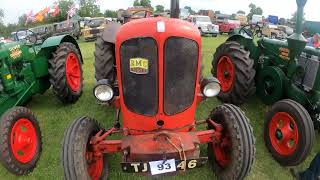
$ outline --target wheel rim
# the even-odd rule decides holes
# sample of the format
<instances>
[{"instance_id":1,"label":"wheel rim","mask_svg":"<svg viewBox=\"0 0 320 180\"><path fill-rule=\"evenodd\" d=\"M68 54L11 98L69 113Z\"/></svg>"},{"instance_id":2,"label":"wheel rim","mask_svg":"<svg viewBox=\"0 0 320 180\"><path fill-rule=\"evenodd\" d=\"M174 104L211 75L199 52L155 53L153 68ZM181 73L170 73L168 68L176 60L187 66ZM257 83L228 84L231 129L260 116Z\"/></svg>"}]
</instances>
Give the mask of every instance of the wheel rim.
<instances>
[{"instance_id":1,"label":"wheel rim","mask_svg":"<svg viewBox=\"0 0 320 180\"><path fill-rule=\"evenodd\" d=\"M87 150L86 154L87 166L87 170L92 180L98 180L102 176L103 168L103 158L97 159L94 157L94 153Z\"/></svg>"},{"instance_id":2,"label":"wheel rim","mask_svg":"<svg viewBox=\"0 0 320 180\"><path fill-rule=\"evenodd\" d=\"M67 82L72 91L76 92L80 89L81 83L81 74L80 65L76 54L72 52L70 52L67 57L66 62L66 76Z\"/></svg>"},{"instance_id":3,"label":"wheel rim","mask_svg":"<svg viewBox=\"0 0 320 180\"><path fill-rule=\"evenodd\" d=\"M10 137L11 149L13 154L16 159L17 160L22 163L27 163L31 161L34 157L35 156L38 144L37 139L37 134L35 128L32 123L28 119L24 118L22 118L15 122L15 123L12 128Z\"/></svg>"},{"instance_id":4,"label":"wheel rim","mask_svg":"<svg viewBox=\"0 0 320 180\"><path fill-rule=\"evenodd\" d=\"M225 137L222 138L220 143L214 143L212 144L213 148L213 152L215 156L216 162L223 168L227 167L229 165L231 157L231 151L232 149L231 140L228 132Z\"/></svg>"},{"instance_id":5,"label":"wheel rim","mask_svg":"<svg viewBox=\"0 0 320 180\"><path fill-rule=\"evenodd\" d=\"M272 118L270 123L269 124L269 136L271 143L272 147L276 150L275 151L281 155L287 156L293 154L295 151L297 147L299 138L298 129L297 125L295 121L288 113L284 112L277 112Z\"/></svg>"},{"instance_id":6,"label":"wheel rim","mask_svg":"<svg viewBox=\"0 0 320 180\"><path fill-rule=\"evenodd\" d=\"M221 88L222 92L228 92L231 88L233 84L235 75L234 66L230 57L228 56L223 56L219 59L217 67L217 77L221 84Z\"/></svg>"}]
</instances>

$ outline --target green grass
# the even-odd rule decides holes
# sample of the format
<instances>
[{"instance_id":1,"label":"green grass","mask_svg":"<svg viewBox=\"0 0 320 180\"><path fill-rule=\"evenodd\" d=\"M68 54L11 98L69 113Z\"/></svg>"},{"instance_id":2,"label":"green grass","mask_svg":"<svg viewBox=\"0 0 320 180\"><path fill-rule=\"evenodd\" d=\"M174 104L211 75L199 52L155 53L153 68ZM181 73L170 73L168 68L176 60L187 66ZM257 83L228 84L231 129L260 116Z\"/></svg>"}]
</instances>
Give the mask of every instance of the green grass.
<instances>
[{"instance_id":1,"label":"green grass","mask_svg":"<svg viewBox=\"0 0 320 180\"><path fill-rule=\"evenodd\" d=\"M37 116L41 127L43 138L43 151L38 165L30 175L18 178L12 175L0 165L0 179L7 180L15 179L36 180L63 179L63 172L60 158L61 144L65 130L74 119L84 115L93 117L103 124L106 128L111 127L115 118L115 110L112 108L98 106L92 94L92 90L95 84L93 62L94 43L88 43L80 42L80 45L84 60L84 91L83 95L77 103L73 105L64 105L56 99L51 90L47 91L44 95L39 95L35 96L28 106ZM251 121L256 139L256 146L257 150L255 163L251 172L247 179L292 179L288 168L282 167L275 161L272 158L265 147L263 137L263 129L264 115L269 107L263 105L257 97L251 97L246 105L240 106L244 110ZM220 36L216 38L207 37L203 39L203 57L202 61L205 66L204 73L209 76L210 72L212 56L217 46L226 40L226 36ZM146 179L145 177L129 174L122 173L119 163L121 159L119 154L109 155L110 169L110 179ZM199 169L190 170L184 175L162 178L165 179L215 179L209 164ZM214 98L206 101L199 106L196 115L196 119L201 119L206 118L208 114L213 108L220 103ZM301 170L307 167L313 157L320 149L320 145L316 144L312 153L304 163L298 167ZM206 147L202 147L202 154L206 155Z\"/></svg>"}]
</instances>

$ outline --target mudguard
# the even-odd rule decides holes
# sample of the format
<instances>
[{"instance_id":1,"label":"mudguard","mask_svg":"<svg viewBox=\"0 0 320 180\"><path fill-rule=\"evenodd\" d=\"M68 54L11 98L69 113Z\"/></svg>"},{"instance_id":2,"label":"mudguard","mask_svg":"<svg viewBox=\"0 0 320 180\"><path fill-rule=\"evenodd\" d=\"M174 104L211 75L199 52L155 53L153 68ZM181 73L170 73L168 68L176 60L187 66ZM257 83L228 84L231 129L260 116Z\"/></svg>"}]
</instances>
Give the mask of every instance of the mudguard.
<instances>
[{"instance_id":1,"label":"mudguard","mask_svg":"<svg viewBox=\"0 0 320 180\"><path fill-rule=\"evenodd\" d=\"M232 36L228 37L227 41L238 41L240 39L246 39L252 41L253 39L251 37L239 34L233 34L235 35L230 35Z\"/></svg>"},{"instance_id":2,"label":"mudguard","mask_svg":"<svg viewBox=\"0 0 320 180\"><path fill-rule=\"evenodd\" d=\"M110 22L107 27L104 31L102 35L103 40L106 42L113 43L113 44L115 43L116 35L121 26L121 24L113 22Z\"/></svg>"},{"instance_id":3,"label":"mudguard","mask_svg":"<svg viewBox=\"0 0 320 180\"><path fill-rule=\"evenodd\" d=\"M58 36L54 36L46 39L41 46L41 50L42 49L54 48L50 51L55 51L55 50L61 43L65 42L69 42L74 44L77 48L79 50L82 62L83 64L83 60L81 51L79 46L77 42L72 36L68 35L62 35Z\"/></svg>"}]
</instances>

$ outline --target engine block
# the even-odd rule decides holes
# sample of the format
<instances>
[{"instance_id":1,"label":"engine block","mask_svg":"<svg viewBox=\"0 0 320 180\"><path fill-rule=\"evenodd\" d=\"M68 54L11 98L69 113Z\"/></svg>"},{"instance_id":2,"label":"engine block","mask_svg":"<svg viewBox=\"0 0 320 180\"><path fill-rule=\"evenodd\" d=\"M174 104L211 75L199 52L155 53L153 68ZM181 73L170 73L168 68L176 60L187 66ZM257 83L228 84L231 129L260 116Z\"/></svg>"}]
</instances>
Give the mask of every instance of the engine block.
<instances>
[{"instance_id":1,"label":"engine block","mask_svg":"<svg viewBox=\"0 0 320 180\"><path fill-rule=\"evenodd\" d=\"M299 66L301 66L304 70L304 74L297 78L297 83L301 84L303 86L304 90L308 92L312 90L315 84L318 71L319 67L320 59L318 56L308 54L304 52L303 52L300 57L298 61Z\"/></svg>"}]
</instances>

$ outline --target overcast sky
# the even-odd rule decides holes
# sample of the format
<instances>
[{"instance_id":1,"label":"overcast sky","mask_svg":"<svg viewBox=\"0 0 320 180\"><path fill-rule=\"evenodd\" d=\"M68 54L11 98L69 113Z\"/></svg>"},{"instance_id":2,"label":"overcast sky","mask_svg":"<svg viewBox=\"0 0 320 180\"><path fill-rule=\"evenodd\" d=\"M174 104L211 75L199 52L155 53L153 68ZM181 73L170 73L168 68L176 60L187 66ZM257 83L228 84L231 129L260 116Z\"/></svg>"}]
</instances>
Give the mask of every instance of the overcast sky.
<instances>
[{"instance_id":1,"label":"overcast sky","mask_svg":"<svg viewBox=\"0 0 320 180\"><path fill-rule=\"evenodd\" d=\"M272 15L277 15L286 18L290 18L293 13L296 9L296 0L180 0L180 7L189 6L196 10L203 9L207 9L218 10L222 13L230 14L235 13L239 10L244 10L247 14L249 11L248 4L253 3L262 8L265 16ZM7 23L13 23L17 22L19 16L32 10L36 12L45 7L53 4L56 0L0 0L0 6L4 11L5 15L4 22ZM102 11L108 9L117 10L121 8L125 9L133 5L133 0L98 0ZM308 0L307 4L305 8L306 18L308 20L320 21L320 0ZM170 0L151 0L154 7L159 4L165 6L166 8L170 8Z\"/></svg>"}]
</instances>

